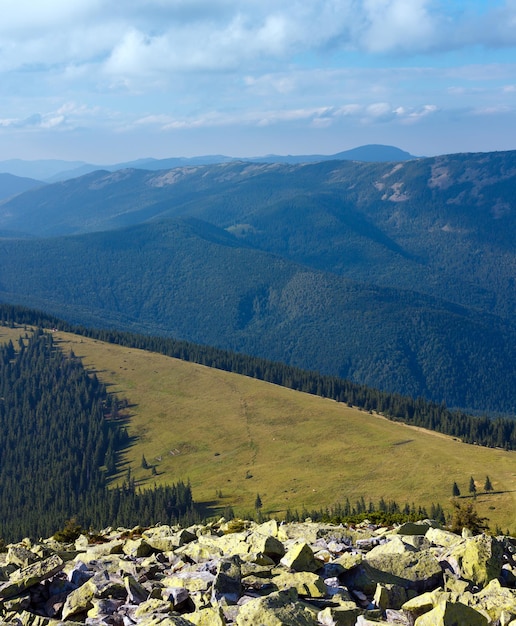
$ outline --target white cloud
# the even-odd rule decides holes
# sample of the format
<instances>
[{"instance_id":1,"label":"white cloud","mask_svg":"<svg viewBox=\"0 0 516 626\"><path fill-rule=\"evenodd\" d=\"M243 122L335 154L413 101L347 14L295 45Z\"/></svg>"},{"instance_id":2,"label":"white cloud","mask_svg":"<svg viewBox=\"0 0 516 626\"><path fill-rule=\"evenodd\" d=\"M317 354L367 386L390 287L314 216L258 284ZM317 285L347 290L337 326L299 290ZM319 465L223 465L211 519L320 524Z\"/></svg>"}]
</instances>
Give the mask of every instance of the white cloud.
<instances>
[{"instance_id":1,"label":"white cloud","mask_svg":"<svg viewBox=\"0 0 516 626\"><path fill-rule=\"evenodd\" d=\"M363 18L364 22L363 37L360 44L372 52L394 52L412 50L425 50L433 47L439 38L440 20L438 15L433 15L430 10L430 2L426 0L364 0L363 5L364 13Z\"/></svg>"},{"instance_id":2,"label":"white cloud","mask_svg":"<svg viewBox=\"0 0 516 626\"><path fill-rule=\"evenodd\" d=\"M516 1L508 0L501 6L493 3L482 14L474 8L459 11L443 0L291 0L281 3L271 0L134 0L119 3L109 0L49 0L37 3L32 0L5 0L2 4L0 69L9 70L20 68L36 70L87 66L92 80L98 79L98 68L102 68L112 83L122 84L151 75L153 82L159 74L192 70L231 71L286 61L296 64L298 55L321 55L356 50L373 54L409 54L457 48L477 44L495 47L516 45Z\"/></svg>"}]
</instances>

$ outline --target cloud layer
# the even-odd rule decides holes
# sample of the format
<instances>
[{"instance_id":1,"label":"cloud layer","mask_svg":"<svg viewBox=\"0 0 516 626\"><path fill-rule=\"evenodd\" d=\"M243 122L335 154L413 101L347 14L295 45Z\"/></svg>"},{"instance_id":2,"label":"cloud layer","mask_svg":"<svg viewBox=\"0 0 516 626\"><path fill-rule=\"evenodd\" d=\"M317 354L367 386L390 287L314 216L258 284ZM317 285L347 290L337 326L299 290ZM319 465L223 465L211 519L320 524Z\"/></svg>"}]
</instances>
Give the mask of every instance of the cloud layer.
<instances>
[{"instance_id":1,"label":"cloud layer","mask_svg":"<svg viewBox=\"0 0 516 626\"><path fill-rule=\"evenodd\" d=\"M348 120L360 126L392 123L412 126L447 112L465 110L471 114L497 110L506 114L516 110L515 67L506 59L516 46L516 0L340 0L180 0L48 0L44 4L28 0L4 0L0 25L0 131L73 130L84 128L110 128L124 133L133 128L153 128L169 132L180 129L247 125L261 128L276 124L304 124L321 129Z\"/></svg>"}]
</instances>

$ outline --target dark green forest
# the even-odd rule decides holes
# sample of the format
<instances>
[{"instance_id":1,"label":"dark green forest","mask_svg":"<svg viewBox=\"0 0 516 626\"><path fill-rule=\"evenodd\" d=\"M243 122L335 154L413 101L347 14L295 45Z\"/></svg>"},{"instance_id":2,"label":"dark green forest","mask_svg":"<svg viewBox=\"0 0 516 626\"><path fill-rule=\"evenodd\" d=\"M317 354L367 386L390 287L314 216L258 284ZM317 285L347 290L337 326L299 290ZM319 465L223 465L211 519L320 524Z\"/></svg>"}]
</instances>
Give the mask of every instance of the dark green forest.
<instances>
[{"instance_id":1,"label":"dark green forest","mask_svg":"<svg viewBox=\"0 0 516 626\"><path fill-rule=\"evenodd\" d=\"M514 414L514 390L516 386L516 328L513 322L478 310L435 299L417 292L358 283L336 274L323 273L252 248L226 232L202 221L178 219L132 227L124 230L55 239L0 241L0 300L42 309L76 324L178 338L280 362L412 397L422 397L469 411Z\"/></svg>"},{"instance_id":2,"label":"dark green forest","mask_svg":"<svg viewBox=\"0 0 516 626\"><path fill-rule=\"evenodd\" d=\"M190 487L181 482L168 487L140 490L129 475L120 488L107 489L107 481L119 468L120 453L129 442L122 418L113 414L113 399L95 376L89 376L73 354L66 355L54 347L51 335L40 330L34 333L26 333L15 346L12 342L0 348L0 427L2 434L0 450L0 536L6 540L18 540L25 536L37 537L51 535L68 519L74 518L84 527L102 528L107 524L132 526L160 520L164 523L196 518Z\"/></svg>"}]
</instances>

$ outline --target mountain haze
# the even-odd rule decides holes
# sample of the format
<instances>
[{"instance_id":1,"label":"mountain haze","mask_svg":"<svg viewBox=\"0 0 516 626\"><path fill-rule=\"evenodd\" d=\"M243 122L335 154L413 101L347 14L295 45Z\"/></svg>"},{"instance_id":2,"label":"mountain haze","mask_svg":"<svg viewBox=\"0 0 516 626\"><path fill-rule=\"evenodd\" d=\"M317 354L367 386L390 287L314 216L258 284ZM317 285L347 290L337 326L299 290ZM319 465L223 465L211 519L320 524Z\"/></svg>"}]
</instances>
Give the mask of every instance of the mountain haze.
<instances>
[{"instance_id":1,"label":"mountain haze","mask_svg":"<svg viewBox=\"0 0 516 626\"><path fill-rule=\"evenodd\" d=\"M14 160L0 161L0 171L44 179L48 182L57 182L81 176L98 170L115 171L128 168L133 169L159 170L180 167L243 161L277 163L301 163L331 160L353 160L371 162L394 161L403 161L412 159L416 157L396 147L372 144L340 152L333 155L272 155L252 157L232 157L224 155L208 155L192 157L146 158L108 165L97 165L81 162L72 162L52 160L30 161Z\"/></svg>"},{"instance_id":2,"label":"mountain haze","mask_svg":"<svg viewBox=\"0 0 516 626\"><path fill-rule=\"evenodd\" d=\"M515 363L516 250L512 235L516 226L513 192L516 180L516 152L451 155L393 163L369 163L337 160L302 164L233 162L151 171L128 169L115 172L100 171L24 193L0 204L0 230L25 232L32 240L4 240L0 246L0 292L3 300L45 309L76 322L159 333L275 359L386 389L428 398L479 411L514 413Z\"/></svg>"}]
</instances>

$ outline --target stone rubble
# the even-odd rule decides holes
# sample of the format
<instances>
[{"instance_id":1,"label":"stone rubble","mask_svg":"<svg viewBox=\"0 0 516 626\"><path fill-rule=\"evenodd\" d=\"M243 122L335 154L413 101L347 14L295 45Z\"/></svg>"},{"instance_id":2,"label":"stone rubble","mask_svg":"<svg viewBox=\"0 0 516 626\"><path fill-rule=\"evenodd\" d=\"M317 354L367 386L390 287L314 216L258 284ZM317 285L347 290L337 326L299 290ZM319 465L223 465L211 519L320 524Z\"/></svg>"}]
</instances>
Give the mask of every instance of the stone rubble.
<instances>
[{"instance_id":1,"label":"stone rubble","mask_svg":"<svg viewBox=\"0 0 516 626\"><path fill-rule=\"evenodd\" d=\"M387 529L364 522L356 527L307 522L295 524L271 522L223 521L183 528L160 525L151 528L107 529L96 535L82 535L71 545L48 539L33 543L28 539L8 546L0 555L0 624L22 626L85 625L144 626L373 626L384 623L405 626L516 626L516 538L506 537L454 535L428 520Z\"/></svg>"}]
</instances>

